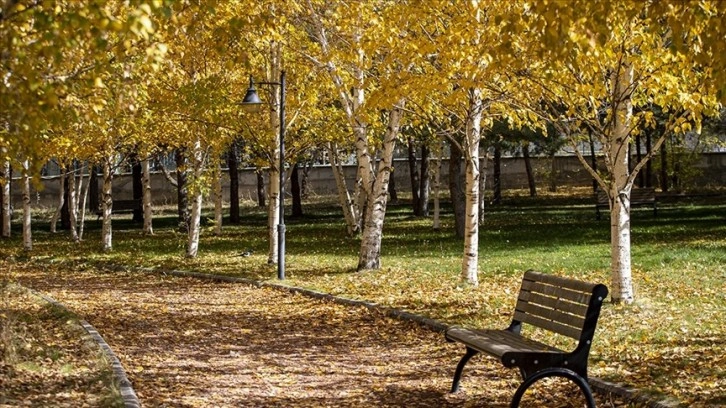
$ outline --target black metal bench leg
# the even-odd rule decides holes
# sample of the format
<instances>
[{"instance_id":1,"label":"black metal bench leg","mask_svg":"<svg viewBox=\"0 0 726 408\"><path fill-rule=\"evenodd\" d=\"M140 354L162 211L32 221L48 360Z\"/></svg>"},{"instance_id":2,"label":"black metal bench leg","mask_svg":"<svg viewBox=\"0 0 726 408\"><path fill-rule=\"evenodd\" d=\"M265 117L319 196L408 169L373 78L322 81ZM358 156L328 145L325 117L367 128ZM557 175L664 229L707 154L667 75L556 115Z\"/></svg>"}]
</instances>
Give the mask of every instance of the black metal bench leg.
<instances>
[{"instance_id":1,"label":"black metal bench leg","mask_svg":"<svg viewBox=\"0 0 726 408\"><path fill-rule=\"evenodd\" d=\"M522 398L527 389L537 381L543 378L555 376L560 377L564 377L569 379L576 383L587 399L587 408L596 408L595 402L590 388L586 380L581 376L571 370L560 368L550 368L535 373L528 377L518 388L510 405L511 408L518 408Z\"/></svg>"},{"instance_id":2,"label":"black metal bench leg","mask_svg":"<svg viewBox=\"0 0 726 408\"><path fill-rule=\"evenodd\" d=\"M457 392L459 388L459 384L463 370L468 361L475 355L479 353L477 350L467 347L467 351L458 364L455 372L451 390L451 393Z\"/></svg>"}]
</instances>

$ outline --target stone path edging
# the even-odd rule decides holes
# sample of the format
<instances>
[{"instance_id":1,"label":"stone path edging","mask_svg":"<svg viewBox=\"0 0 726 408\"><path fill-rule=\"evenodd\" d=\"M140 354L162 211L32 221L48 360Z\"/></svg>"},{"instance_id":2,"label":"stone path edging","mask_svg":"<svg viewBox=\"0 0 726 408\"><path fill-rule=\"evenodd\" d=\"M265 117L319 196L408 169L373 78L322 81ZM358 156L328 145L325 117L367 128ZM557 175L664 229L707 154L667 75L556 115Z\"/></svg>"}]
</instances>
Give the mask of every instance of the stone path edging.
<instances>
[{"instance_id":1,"label":"stone path edging","mask_svg":"<svg viewBox=\"0 0 726 408\"><path fill-rule=\"evenodd\" d=\"M84 329L98 345L112 366L113 377L118 387L124 403L124 408L140 408L141 404L132 386L120 361L110 347L94 327L85 320L78 319L79 323ZM54 299L44 294L29 288L26 288L32 293L57 308L75 316L67 307Z\"/></svg>"},{"instance_id":2,"label":"stone path edging","mask_svg":"<svg viewBox=\"0 0 726 408\"><path fill-rule=\"evenodd\" d=\"M246 278L178 270L168 270L157 268L126 268L122 266L114 265L110 269L129 271L133 270L146 273L163 274L184 277L192 277L207 280L236 283L243 283L257 287L268 287L293 293L298 293L312 298L329 300L335 303L352 306L360 306L381 312L387 316L405 321L415 322L435 332L443 332L450 326L436 320L402 310L389 307L366 301L345 298L318 291L278 283L264 282ZM629 402L645 404L648 408L675 408L685 406L675 399L656 400L637 389L610 382L591 376L588 381L593 391L606 395L613 394L624 399Z\"/></svg>"}]
</instances>

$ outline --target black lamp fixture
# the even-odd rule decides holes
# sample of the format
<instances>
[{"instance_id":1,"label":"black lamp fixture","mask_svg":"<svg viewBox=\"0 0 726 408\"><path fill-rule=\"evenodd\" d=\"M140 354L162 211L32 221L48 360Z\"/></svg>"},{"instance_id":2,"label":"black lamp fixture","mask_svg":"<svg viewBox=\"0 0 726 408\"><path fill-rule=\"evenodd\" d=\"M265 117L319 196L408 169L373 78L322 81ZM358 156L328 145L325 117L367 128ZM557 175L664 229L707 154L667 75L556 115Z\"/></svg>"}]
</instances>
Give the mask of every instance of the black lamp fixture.
<instances>
[{"instance_id":1,"label":"black lamp fixture","mask_svg":"<svg viewBox=\"0 0 726 408\"><path fill-rule=\"evenodd\" d=\"M281 71L279 82L257 82L257 85L278 85L280 88L280 101L279 112L280 120L279 139L280 137L279 178L280 189L279 196L279 222L277 226L278 236L278 280L285 280L285 234L284 211L284 200L285 164L284 158L285 152L284 138L285 128L285 71ZM259 111L262 103L258 95L255 87L255 83L252 76L250 76L250 84L245 96L240 104L246 109L252 111Z\"/></svg>"}]
</instances>

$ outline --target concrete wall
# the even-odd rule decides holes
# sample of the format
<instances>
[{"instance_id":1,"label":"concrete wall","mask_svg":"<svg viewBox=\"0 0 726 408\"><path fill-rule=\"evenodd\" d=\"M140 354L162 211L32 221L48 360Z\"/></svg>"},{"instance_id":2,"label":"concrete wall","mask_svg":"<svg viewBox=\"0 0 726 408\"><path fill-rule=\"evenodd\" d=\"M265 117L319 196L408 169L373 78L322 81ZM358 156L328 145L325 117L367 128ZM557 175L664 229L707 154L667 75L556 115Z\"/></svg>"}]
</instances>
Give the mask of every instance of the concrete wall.
<instances>
[{"instance_id":1,"label":"concrete wall","mask_svg":"<svg viewBox=\"0 0 726 408\"><path fill-rule=\"evenodd\" d=\"M720 153L703 154L701 160L694 166L702 174L695 181L696 186L726 186L726 154ZM554 162L558 186L590 186L592 181L589 175L576 157L557 156ZM502 158L502 189L528 189L524 160L520 158ZM316 166L310 170L308 180L308 191L312 194L322 195L337 194L335 182L330 166ZM38 190L34 186L32 195L33 205L47 207L53 206L57 201L59 185L58 177L43 177ZM155 204L176 204L176 190L161 173L153 173L152 178L153 195ZM240 170L240 195L241 199L256 200L256 176L253 168ZM548 176L553 164L548 158L533 158L532 161L538 189L546 189L548 185ZM408 161L402 160L395 162L394 173L397 192L410 192L410 178ZM121 174L114 177L113 190L115 199L130 199L132 195L131 174ZM13 205L18 209L21 204L19 179L15 178L13 182ZM442 163L442 190L448 191L448 160ZM356 166L346 166L344 170L352 189ZM493 174L492 161L488 162L487 189L491 189ZM225 198L229 195L229 178L225 176L223 185ZM289 193L289 182L286 189Z\"/></svg>"}]
</instances>

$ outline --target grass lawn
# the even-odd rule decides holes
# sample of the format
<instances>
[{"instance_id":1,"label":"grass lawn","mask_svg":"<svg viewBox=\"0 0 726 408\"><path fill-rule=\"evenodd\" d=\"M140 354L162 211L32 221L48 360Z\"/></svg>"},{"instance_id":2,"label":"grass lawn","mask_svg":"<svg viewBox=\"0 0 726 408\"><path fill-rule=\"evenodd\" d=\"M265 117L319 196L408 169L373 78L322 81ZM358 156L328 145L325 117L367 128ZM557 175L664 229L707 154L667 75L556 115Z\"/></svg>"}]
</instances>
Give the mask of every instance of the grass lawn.
<instances>
[{"instance_id":1,"label":"grass lawn","mask_svg":"<svg viewBox=\"0 0 726 408\"><path fill-rule=\"evenodd\" d=\"M592 197L583 193L565 196L552 195L533 199L509 195L502 206L487 208L486 220L480 228L480 286L468 287L458 284L463 242L453 236L453 215L445 210L440 231L431 229L431 219L413 217L408 206L390 206L384 229L381 271L355 273L359 241L347 237L340 210L324 200L306 205L304 218L287 220L287 283L401 308L446 322L486 327L505 327L509 321L522 273L529 269L609 284L610 246L608 217L597 222ZM726 204L721 197L660 204L657 218L649 208L632 210L632 261L637 303L629 306L605 304L591 354L590 375L642 388L654 394L673 397L690 406L713 406L726 404L726 331L722 319L726 306ZM199 271L265 280L276 279L276 266L267 265L267 233L265 213L251 204L244 206L241 226L224 226L222 236L213 236L211 226L205 226L197 259L184 259L186 235L175 229L176 221L171 213L156 215L154 236L145 238L127 214L114 220L114 252L107 254L101 252L99 222L89 221L83 243L72 244L65 233L50 234L41 219L35 223L33 253L23 254L18 236L0 245L0 259L16 262L67 263L69 273L107 263ZM252 256L240 255L249 250Z\"/></svg>"}]
</instances>

